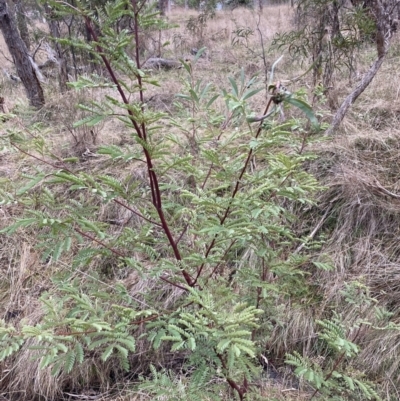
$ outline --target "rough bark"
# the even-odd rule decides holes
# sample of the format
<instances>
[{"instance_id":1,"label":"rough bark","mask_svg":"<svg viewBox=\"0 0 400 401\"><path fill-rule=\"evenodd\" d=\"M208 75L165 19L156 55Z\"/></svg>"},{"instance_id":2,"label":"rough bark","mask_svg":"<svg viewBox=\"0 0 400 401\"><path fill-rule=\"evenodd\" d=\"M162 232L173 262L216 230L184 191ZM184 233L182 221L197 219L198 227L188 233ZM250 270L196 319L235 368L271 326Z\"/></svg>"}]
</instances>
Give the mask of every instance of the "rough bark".
<instances>
[{"instance_id":1,"label":"rough bark","mask_svg":"<svg viewBox=\"0 0 400 401\"><path fill-rule=\"evenodd\" d=\"M0 0L0 27L9 51L13 58L16 67L17 73L25 88L29 101L31 105L38 108L42 106L45 102L43 91L38 78L35 73L35 69L32 58L28 55L28 50L19 33L13 16L7 4L6 0Z\"/></svg>"},{"instance_id":2,"label":"rough bark","mask_svg":"<svg viewBox=\"0 0 400 401\"><path fill-rule=\"evenodd\" d=\"M355 101L364 91L372 81L377 72L381 66L384 60L384 56L382 56L377 58L368 71L364 76L361 81L359 85L347 96L337 111L328 130L326 131L326 135L331 135L335 133L350 107Z\"/></svg>"},{"instance_id":3,"label":"rough bark","mask_svg":"<svg viewBox=\"0 0 400 401\"><path fill-rule=\"evenodd\" d=\"M13 0L15 6L16 18L17 26L19 30L21 37L25 44L28 50L29 50L31 45L30 40L29 32L24 9L22 0Z\"/></svg>"},{"instance_id":4,"label":"rough bark","mask_svg":"<svg viewBox=\"0 0 400 401\"><path fill-rule=\"evenodd\" d=\"M168 11L168 0L158 0L158 6L160 13L160 15L165 16L167 11Z\"/></svg>"},{"instance_id":5,"label":"rough bark","mask_svg":"<svg viewBox=\"0 0 400 401\"><path fill-rule=\"evenodd\" d=\"M67 85L68 79L67 66L60 44L56 41L61 37L59 27L52 14L49 6L45 3L45 8L48 19L48 23L50 31L51 36L55 39L56 62L58 66L58 73L60 92L65 93L68 89Z\"/></svg>"},{"instance_id":6,"label":"rough bark","mask_svg":"<svg viewBox=\"0 0 400 401\"><path fill-rule=\"evenodd\" d=\"M370 0L370 5L376 25L376 38L377 58L363 77L359 84L345 99L337 111L332 121L331 125L326 132L326 135L331 135L335 133L340 125L348 110L356 100L364 91L372 81L381 66L390 47L390 39L394 30L393 26L391 13L394 9L393 5L384 2L380 0Z\"/></svg>"}]
</instances>

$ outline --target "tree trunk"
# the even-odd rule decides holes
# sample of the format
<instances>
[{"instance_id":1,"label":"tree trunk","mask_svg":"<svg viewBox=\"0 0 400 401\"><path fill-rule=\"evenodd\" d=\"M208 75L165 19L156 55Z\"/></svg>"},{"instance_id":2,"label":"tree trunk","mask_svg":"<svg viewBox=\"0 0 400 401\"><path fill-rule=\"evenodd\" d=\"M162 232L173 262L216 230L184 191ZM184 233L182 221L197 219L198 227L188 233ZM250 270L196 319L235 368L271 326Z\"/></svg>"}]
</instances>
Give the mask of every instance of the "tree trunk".
<instances>
[{"instance_id":1,"label":"tree trunk","mask_svg":"<svg viewBox=\"0 0 400 401\"><path fill-rule=\"evenodd\" d=\"M158 0L158 6L160 13L160 15L165 16L168 8L168 0Z\"/></svg>"},{"instance_id":2,"label":"tree trunk","mask_svg":"<svg viewBox=\"0 0 400 401\"><path fill-rule=\"evenodd\" d=\"M52 14L49 6L45 3L45 10L47 15L49 28L51 36L55 39L54 44L55 42L56 56L56 60L58 67L58 72L60 91L61 93L65 93L68 89L67 85L68 77L66 63L65 59L63 55L62 50L60 44L56 40L60 38L60 32L59 27Z\"/></svg>"},{"instance_id":3,"label":"tree trunk","mask_svg":"<svg viewBox=\"0 0 400 401\"><path fill-rule=\"evenodd\" d=\"M370 3L376 25L376 38L377 58L363 77L359 84L345 99L333 118L331 125L328 129L325 134L330 135L335 134L347 112L351 106L370 84L380 68L389 50L391 37L393 33L392 18L391 14L393 11L396 4L392 4L378 0L372 0Z\"/></svg>"},{"instance_id":4,"label":"tree trunk","mask_svg":"<svg viewBox=\"0 0 400 401\"><path fill-rule=\"evenodd\" d=\"M89 57L90 67L92 72L97 72L100 76L100 68L98 64L97 65L93 55L92 52L89 51ZM92 36L86 24L85 26L86 40L89 45L92 40ZM96 26L93 27L93 28L96 34L99 34L98 30ZM97 13L95 13L95 17L97 18ZM86 55L84 55L84 58L86 58Z\"/></svg>"},{"instance_id":5,"label":"tree trunk","mask_svg":"<svg viewBox=\"0 0 400 401\"><path fill-rule=\"evenodd\" d=\"M6 0L0 0L0 27L9 51L13 58L16 66L17 73L21 80L24 86L31 105L38 108L42 106L45 102L43 91L35 71L35 67L32 59L28 53L28 50L19 33L13 16L7 4Z\"/></svg>"},{"instance_id":6,"label":"tree trunk","mask_svg":"<svg viewBox=\"0 0 400 401\"><path fill-rule=\"evenodd\" d=\"M20 35L26 46L29 51L30 47L30 39L28 27L24 10L22 1L20 0L13 0L13 1L15 5L17 28L18 27L20 34Z\"/></svg>"}]
</instances>

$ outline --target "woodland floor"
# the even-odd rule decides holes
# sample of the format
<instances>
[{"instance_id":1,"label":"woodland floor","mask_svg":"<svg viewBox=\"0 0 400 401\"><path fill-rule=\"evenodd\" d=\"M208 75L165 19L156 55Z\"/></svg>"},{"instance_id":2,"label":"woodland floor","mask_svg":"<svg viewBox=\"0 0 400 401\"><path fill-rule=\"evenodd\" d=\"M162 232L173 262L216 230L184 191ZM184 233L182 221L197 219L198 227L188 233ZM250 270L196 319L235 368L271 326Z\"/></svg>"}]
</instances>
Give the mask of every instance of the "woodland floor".
<instances>
[{"instance_id":1,"label":"woodland floor","mask_svg":"<svg viewBox=\"0 0 400 401\"><path fill-rule=\"evenodd\" d=\"M313 145L318 158L309 165L309 171L315 174L326 189L318 195L317 204L308 217L315 227L322 221L322 231L330 234L323 250L334 261L335 273L321 273L317 280L324 283L326 303L335 298L346 282L356 279L369 285L375 298L383 305L390 307L394 315L393 320L400 322L400 247L398 239L400 234L400 97L400 39L398 35L394 37L387 60L370 86L351 109L342 125L340 134ZM248 77L259 73L260 85L264 85L265 63L268 69L281 54L279 50L269 50L275 33L289 31L293 25L292 9L287 5L266 7L261 15L257 32L257 15L250 10L240 9L218 12L214 18L208 21L200 39L185 27L189 16L184 10L174 10L168 18L170 22L179 25L163 32L163 41L170 43L163 48L163 57L177 59L192 59L191 49L205 46L207 50L196 65L196 77L221 87L228 87L227 76L238 77L242 68ZM90 129L86 127L74 128L73 123L83 116L74 106L81 101L81 97L97 99L100 94L94 90L83 93L72 91L63 96L57 93L57 82L51 79L44 85L47 103L40 111L30 111L22 86L14 84L2 76L0 80L1 96L5 96L7 107L16 116L0 127L1 134L15 126L28 126L35 123L42 123L60 157L82 156L87 150L94 153L100 144L114 144L123 146L130 141L129 134L123 125L114 121L107 121ZM1 274L0 287L0 318L7 319L15 312L32 322L37 320L38 294L50 286L50 277L58 269L43 262L34 247L34 237L22 237L17 241L4 238L0 241ZM372 375L383 381L388 401L400 398L398 394L400 359L400 334L391 332L380 333L371 331L363 338L363 349L356 362L361 367L368 366ZM153 71L162 87L152 87L146 94L146 101L153 109L174 114L174 97L182 89L181 70ZM305 400L310 398L309 388L300 389L281 369L278 374L271 373L264 379L265 399L284 400ZM289 80L301 75L309 64L306 59L292 60L288 54L284 54L284 59L276 66L275 79L289 83L292 92L302 88L312 97L312 78L309 74L291 85ZM272 342L290 347L301 338L313 336L312 317L293 309L290 328L285 332L276 332ZM5 149L0 152L0 186L4 179L19 179L35 162ZM20 360L19 375L8 388L29 388L32 379L46 390L50 401L55 384L49 376L43 377L36 371L29 371L32 362ZM351 82L346 71L337 71L330 101L338 105L356 83L357 78ZM70 399L111 399L121 401L149 399L139 394L132 397L127 383L116 398L105 392L95 398L89 390ZM373 45L364 44L358 56L356 78L364 73L374 58L375 52ZM262 113L266 103L266 93L262 91L250 101L256 115ZM316 102L314 106L322 121L329 122L334 111L325 104ZM9 54L0 36L0 65L13 71ZM85 166L101 170L104 160L100 157L84 161ZM5 225L10 214L18 214L18 210L0 210L0 225ZM254 30L246 39L239 39L235 31L246 28ZM263 61L260 42L261 31L267 55ZM146 44L149 54L154 50L154 39L149 38ZM389 351L381 351L383 343L391 353L390 365L384 364ZM175 128L165 119L165 130L171 132ZM354 312L349 305L344 305L350 318ZM64 267L68 266L68 258L60 262ZM325 211L331 209L335 211L325 216ZM34 29L44 29L44 25L37 25ZM38 57L45 59L44 52Z\"/></svg>"}]
</instances>

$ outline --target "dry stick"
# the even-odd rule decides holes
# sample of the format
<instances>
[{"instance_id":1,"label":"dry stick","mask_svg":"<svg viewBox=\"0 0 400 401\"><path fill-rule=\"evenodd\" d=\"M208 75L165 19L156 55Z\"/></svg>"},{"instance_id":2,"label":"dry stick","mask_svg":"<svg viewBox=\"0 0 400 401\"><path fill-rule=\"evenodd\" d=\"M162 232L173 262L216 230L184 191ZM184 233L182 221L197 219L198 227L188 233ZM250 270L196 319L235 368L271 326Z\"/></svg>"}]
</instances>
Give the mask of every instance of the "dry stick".
<instances>
[{"instance_id":1,"label":"dry stick","mask_svg":"<svg viewBox=\"0 0 400 401\"><path fill-rule=\"evenodd\" d=\"M150 182L153 204L159 216L163 230L167 237L175 257L178 261L182 260L177 244L173 237L163 211L162 204L161 194L157 176L154 170L152 158L146 147L142 146L145 155ZM88 16L84 16L85 23L96 44L96 48L106 67L125 105L129 105L129 102L119 82L109 61L105 55L102 48L98 43L99 43L97 35L92 27L91 20ZM142 141L146 142L146 132L144 122L140 127L135 119L131 110L127 108L128 114L138 136ZM138 40L138 14L141 8L136 8L136 0L131 0L135 11L134 15L135 19L135 39ZM186 282L189 286L193 286L195 282L186 270L182 270L182 274ZM140 89L141 99L143 96L143 92L141 86L141 79L138 73L137 77ZM136 63L138 67L140 65L139 54L140 53L136 52Z\"/></svg>"},{"instance_id":2,"label":"dry stick","mask_svg":"<svg viewBox=\"0 0 400 401\"><path fill-rule=\"evenodd\" d=\"M384 61L384 55L378 57L372 65L367 73L363 76L362 80L358 86L348 95L339 108L334 117L332 121L331 125L326 132L325 135L329 136L335 133L350 107L360 95L361 95L371 82Z\"/></svg>"},{"instance_id":3,"label":"dry stick","mask_svg":"<svg viewBox=\"0 0 400 401\"><path fill-rule=\"evenodd\" d=\"M306 239L306 241L301 244L294 252L293 254L296 254L300 252L309 240L312 240L315 235L322 226L323 225L328 214L332 208L332 205L330 205L327 209L322 217L316 226L311 233Z\"/></svg>"},{"instance_id":4,"label":"dry stick","mask_svg":"<svg viewBox=\"0 0 400 401\"><path fill-rule=\"evenodd\" d=\"M241 180L247 168L253 154L253 149L250 149L246 160L242 170L237 181L234 189L231 196L231 201L225 212L223 216L220 220L220 225L222 226L229 215L231 210L232 202L236 195L239 189ZM216 234L207 249L205 254L205 258L207 258L213 248L214 248L218 235ZM195 279L194 280L193 285L197 283L197 281L200 276L203 269L205 265L205 262L203 262L198 271ZM258 138L262 130L263 121L261 121L258 128L255 138L256 139ZM267 115L268 110L272 102L273 98L272 96L268 102L265 110L263 115Z\"/></svg>"},{"instance_id":5,"label":"dry stick","mask_svg":"<svg viewBox=\"0 0 400 401\"><path fill-rule=\"evenodd\" d=\"M389 49L391 33L390 20L389 22L390 15L386 13L382 5L379 1L375 0L372 4L377 26L376 33L376 42L378 58L376 59L362 79L360 83L345 99L336 113L330 126L324 135L333 135L335 133L350 107L369 85L372 81L382 64Z\"/></svg>"}]
</instances>

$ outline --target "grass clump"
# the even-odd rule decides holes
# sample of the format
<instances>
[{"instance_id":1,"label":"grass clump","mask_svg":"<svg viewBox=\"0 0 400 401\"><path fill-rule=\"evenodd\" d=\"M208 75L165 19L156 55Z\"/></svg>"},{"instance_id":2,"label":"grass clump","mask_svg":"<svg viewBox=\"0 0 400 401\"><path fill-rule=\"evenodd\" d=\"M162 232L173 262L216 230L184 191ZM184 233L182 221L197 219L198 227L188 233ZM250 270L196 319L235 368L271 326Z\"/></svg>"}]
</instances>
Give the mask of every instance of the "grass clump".
<instances>
[{"instance_id":1,"label":"grass clump","mask_svg":"<svg viewBox=\"0 0 400 401\"><path fill-rule=\"evenodd\" d=\"M106 398L169 399L324 399L353 400L380 399L385 392L392 393L398 367L396 287L396 175L392 162L397 158L396 134L338 137L332 142L322 141L306 90L287 89L273 77L294 72L289 62L269 63L269 85L266 97L264 78L253 74L266 68L266 54L261 51L247 73L243 56L251 53L256 35L249 35L245 44L231 39L229 31L238 27L234 11L206 21L201 37L203 47L190 59L182 60L180 70L150 72L142 68L142 53L134 50L142 41L139 35L127 52L125 31L112 31L113 23L129 14L138 30L143 22L147 31L160 26L156 15L121 1L95 19L83 9L69 9L57 2L55 11L73 13L96 37L90 48L91 59L106 68L108 79L86 75L72 84L75 88L58 101L50 102L35 115L21 115L4 123L8 133L2 137L13 176L2 180L2 257L7 267L0 304L5 316L0 326L2 391L27 399L53 398L91 391ZM212 44L217 32L223 31L226 51ZM286 7L270 7L278 21ZM393 357L387 358L381 339L391 346ZM177 27L164 31L161 35L177 35ZM385 372L389 372L385 384L378 385ZM224 67L224 81L215 65ZM263 40L271 39L262 29Z\"/></svg>"}]
</instances>

